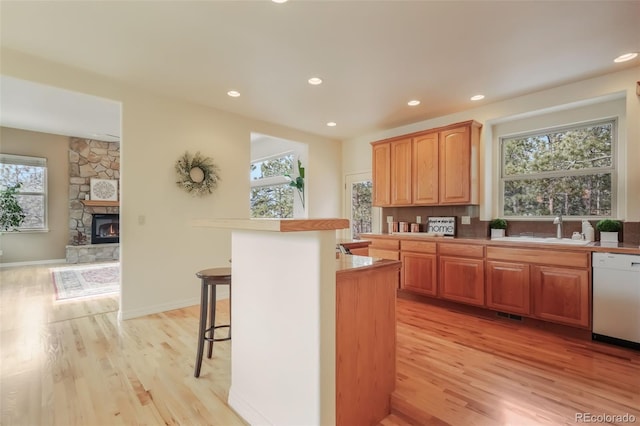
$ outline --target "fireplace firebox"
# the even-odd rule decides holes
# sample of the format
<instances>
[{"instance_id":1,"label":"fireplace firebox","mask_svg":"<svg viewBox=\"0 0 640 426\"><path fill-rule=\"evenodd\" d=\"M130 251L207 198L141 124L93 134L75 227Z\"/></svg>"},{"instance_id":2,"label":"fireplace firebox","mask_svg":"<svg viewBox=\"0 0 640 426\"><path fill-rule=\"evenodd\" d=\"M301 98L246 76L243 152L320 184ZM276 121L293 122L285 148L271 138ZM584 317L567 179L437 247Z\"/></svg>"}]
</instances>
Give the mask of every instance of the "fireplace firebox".
<instances>
[{"instance_id":1,"label":"fireplace firebox","mask_svg":"<svg viewBox=\"0 0 640 426\"><path fill-rule=\"evenodd\" d=\"M119 243L119 214L94 214L92 217L91 244Z\"/></svg>"}]
</instances>

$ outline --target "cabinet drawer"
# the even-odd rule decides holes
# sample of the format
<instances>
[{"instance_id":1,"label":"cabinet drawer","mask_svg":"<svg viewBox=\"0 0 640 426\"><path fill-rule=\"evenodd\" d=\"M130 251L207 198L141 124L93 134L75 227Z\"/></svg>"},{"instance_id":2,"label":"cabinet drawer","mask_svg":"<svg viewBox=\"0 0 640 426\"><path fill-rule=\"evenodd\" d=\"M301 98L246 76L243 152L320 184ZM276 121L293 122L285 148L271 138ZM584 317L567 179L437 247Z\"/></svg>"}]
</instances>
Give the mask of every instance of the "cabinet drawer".
<instances>
[{"instance_id":1,"label":"cabinet drawer","mask_svg":"<svg viewBox=\"0 0 640 426\"><path fill-rule=\"evenodd\" d=\"M382 249L393 250L399 250L400 246L400 241L396 239L371 239L370 248Z\"/></svg>"},{"instance_id":2,"label":"cabinet drawer","mask_svg":"<svg viewBox=\"0 0 640 426\"><path fill-rule=\"evenodd\" d=\"M436 253L436 242L416 241L403 240L401 243L401 250L404 251L420 252L425 253Z\"/></svg>"},{"instance_id":3,"label":"cabinet drawer","mask_svg":"<svg viewBox=\"0 0 640 426\"><path fill-rule=\"evenodd\" d=\"M371 257L373 257L394 260L400 260L400 256L399 251L380 249L370 246L368 254Z\"/></svg>"},{"instance_id":4,"label":"cabinet drawer","mask_svg":"<svg viewBox=\"0 0 640 426\"><path fill-rule=\"evenodd\" d=\"M503 260L560 266L566 266L580 268L587 268L590 266L589 261L590 256L588 252L567 251L557 251L545 249L536 249L509 247L510 248L500 247L487 247L487 259Z\"/></svg>"},{"instance_id":5,"label":"cabinet drawer","mask_svg":"<svg viewBox=\"0 0 640 426\"><path fill-rule=\"evenodd\" d=\"M457 244L451 243L438 243L439 255L445 255L463 257L476 257L480 258L484 256L484 246L480 245Z\"/></svg>"}]
</instances>

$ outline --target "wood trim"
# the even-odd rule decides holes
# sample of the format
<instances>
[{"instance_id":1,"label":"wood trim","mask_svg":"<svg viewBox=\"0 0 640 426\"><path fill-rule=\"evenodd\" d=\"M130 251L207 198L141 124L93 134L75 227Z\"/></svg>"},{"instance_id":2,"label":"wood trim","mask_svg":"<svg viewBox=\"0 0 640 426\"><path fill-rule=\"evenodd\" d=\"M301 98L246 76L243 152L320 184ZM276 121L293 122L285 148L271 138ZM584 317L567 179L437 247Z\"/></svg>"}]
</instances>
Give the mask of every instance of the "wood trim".
<instances>
[{"instance_id":1,"label":"wood trim","mask_svg":"<svg viewBox=\"0 0 640 426\"><path fill-rule=\"evenodd\" d=\"M119 201L113 201L91 200L80 200L82 204L88 207L119 207L120 203Z\"/></svg>"},{"instance_id":2,"label":"wood trim","mask_svg":"<svg viewBox=\"0 0 640 426\"><path fill-rule=\"evenodd\" d=\"M199 219L191 221L192 226L199 227L207 227L223 229L248 230L282 232L315 231L343 229L349 228L349 219L328 218L326 219Z\"/></svg>"},{"instance_id":3,"label":"wood trim","mask_svg":"<svg viewBox=\"0 0 640 426\"><path fill-rule=\"evenodd\" d=\"M418 241L411 241L401 240L401 251L409 251L425 253L431 253L436 254L436 242Z\"/></svg>"}]
</instances>

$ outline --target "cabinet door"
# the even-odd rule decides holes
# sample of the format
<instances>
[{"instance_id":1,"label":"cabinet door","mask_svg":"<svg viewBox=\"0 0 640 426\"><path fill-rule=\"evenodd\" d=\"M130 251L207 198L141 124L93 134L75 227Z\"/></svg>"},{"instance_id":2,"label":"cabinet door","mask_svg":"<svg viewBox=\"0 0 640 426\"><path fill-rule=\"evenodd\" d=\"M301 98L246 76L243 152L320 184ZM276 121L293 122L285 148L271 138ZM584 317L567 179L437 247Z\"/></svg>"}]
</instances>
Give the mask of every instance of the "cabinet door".
<instances>
[{"instance_id":1,"label":"cabinet door","mask_svg":"<svg viewBox=\"0 0 640 426\"><path fill-rule=\"evenodd\" d=\"M528 264L492 261L487 261L486 288L486 306L490 308L505 312L529 315L531 311L530 304L530 270Z\"/></svg>"},{"instance_id":2,"label":"cabinet door","mask_svg":"<svg viewBox=\"0 0 640 426\"><path fill-rule=\"evenodd\" d=\"M439 161L438 157L439 143L439 137L437 132L417 137L413 139L412 177L413 183L413 204L438 204L439 200L438 194L439 186Z\"/></svg>"},{"instance_id":3,"label":"cabinet door","mask_svg":"<svg viewBox=\"0 0 640 426\"><path fill-rule=\"evenodd\" d=\"M391 142L391 205L410 205L412 201L411 182L412 175L411 170L412 144L411 138Z\"/></svg>"},{"instance_id":4,"label":"cabinet door","mask_svg":"<svg viewBox=\"0 0 640 426\"><path fill-rule=\"evenodd\" d=\"M440 132L439 145L439 193L440 204L459 204L470 203L471 199L471 134L469 125Z\"/></svg>"},{"instance_id":5,"label":"cabinet door","mask_svg":"<svg viewBox=\"0 0 640 426\"><path fill-rule=\"evenodd\" d=\"M531 265L531 280L533 288L533 305L534 315L540 319L587 328L590 326L590 302L589 275L587 270L545 266Z\"/></svg>"},{"instance_id":6,"label":"cabinet door","mask_svg":"<svg viewBox=\"0 0 640 426\"><path fill-rule=\"evenodd\" d=\"M402 262L401 277L401 288L417 293L433 296L437 295L437 278L436 255L432 254L405 252L402 252L401 257Z\"/></svg>"},{"instance_id":7,"label":"cabinet door","mask_svg":"<svg viewBox=\"0 0 640 426\"><path fill-rule=\"evenodd\" d=\"M444 256L440 256L439 261L439 295L446 299L476 305L484 305L484 261L481 259L474 259Z\"/></svg>"},{"instance_id":8,"label":"cabinet door","mask_svg":"<svg viewBox=\"0 0 640 426\"><path fill-rule=\"evenodd\" d=\"M384 143L373 145L372 152L373 168L372 166L373 206L389 206L391 203L390 199L391 191L391 158L390 143Z\"/></svg>"}]
</instances>

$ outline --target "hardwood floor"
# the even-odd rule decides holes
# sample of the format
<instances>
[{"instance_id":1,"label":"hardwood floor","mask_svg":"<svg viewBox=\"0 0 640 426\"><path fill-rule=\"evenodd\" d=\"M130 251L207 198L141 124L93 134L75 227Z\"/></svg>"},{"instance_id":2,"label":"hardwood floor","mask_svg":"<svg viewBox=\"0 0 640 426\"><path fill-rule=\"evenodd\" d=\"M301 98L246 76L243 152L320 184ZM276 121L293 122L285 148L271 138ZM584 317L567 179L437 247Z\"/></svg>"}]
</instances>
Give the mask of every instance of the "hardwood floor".
<instances>
[{"instance_id":1,"label":"hardwood floor","mask_svg":"<svg viewBox=\"0 0 640 426\"><path fill-rule=\"evenodd\" d=\"M0 268L1 425L244 425L243 421L226 405L230 376L230 342L216 342L213 359L204 361L201 378L193 378L198 310L196 306L125 321L117 320L118 297L58 303L54 299L49 267ZM387 426L426 425L543 425L576 424L576 413L620 415L630 413L640 424L640 352L594 342L572 339L525 327L509 320L480 318L417 302L398 299L398 338L397 385L392 400L393 413L380 424ZM220 321L225 321L229 308L222 301L219 305Z\"/></svg>"},{"instance_id":2,"label":"hardwood floor","mask_svg":"<svg viewBox=\"0 0 640 426\"><path fill-rule=\"evenodd\" d=\"M577 413L620 415L629 414L640 424L640 352L600 343L558 336L542 330L525 327L510 320L481 318L450 311L445 308L399 299L398 304L398 341L396 390L392 398L392 415L382 425L552 425L575 424Z\"/></svg>"},{"instance_id":3,"label":"hardwood floor","mask_svg":"<svg viewBox=\"0 0 640 426\"><path fill-rule=\"evenodd\" d=\"M55 302L49 266L0 269L0 277L1 411L0 424L5 425L165 425L241 425L245 424L226 404L230 378L230 342L217 342L214 347L214 358L204 360L200 379L193 378L198 314L197 306L125 321L117 320L118 296L113 296L77 301ZM218 313L221 322L228 319L228 303L221 301Z\"/></svg>"}]
</instances>

